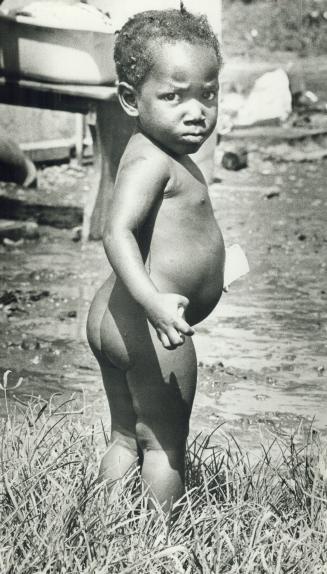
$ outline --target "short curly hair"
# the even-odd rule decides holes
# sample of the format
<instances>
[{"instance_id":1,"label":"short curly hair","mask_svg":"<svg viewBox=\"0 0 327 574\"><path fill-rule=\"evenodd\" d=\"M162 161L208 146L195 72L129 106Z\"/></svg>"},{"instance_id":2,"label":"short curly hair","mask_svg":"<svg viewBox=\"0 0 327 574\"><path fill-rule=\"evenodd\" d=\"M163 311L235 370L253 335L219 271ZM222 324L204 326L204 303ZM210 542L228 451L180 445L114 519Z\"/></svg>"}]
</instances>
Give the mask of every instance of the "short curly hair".
<instances>
[{"instance_id":1,"label":"short curly hair","mask_svg":"<svg viewBox=\"0 0 327 574\"><path fill-rule=\"evenodd\" d=\"M153 51L149 45L151 40L157 44L161 42L175 43L177 41L185 41L193 45L198 44L204 45L213 49L216 55L219 70L222 64L222 60L219 43L205 15L193 15L182 6L180 11L176 9L158 10L151 10L138 13L127 21L117 35L114 52L114 57L119 81L124 81L136 88L140 87L153 65Z\"/></svg>"}]
</instances>

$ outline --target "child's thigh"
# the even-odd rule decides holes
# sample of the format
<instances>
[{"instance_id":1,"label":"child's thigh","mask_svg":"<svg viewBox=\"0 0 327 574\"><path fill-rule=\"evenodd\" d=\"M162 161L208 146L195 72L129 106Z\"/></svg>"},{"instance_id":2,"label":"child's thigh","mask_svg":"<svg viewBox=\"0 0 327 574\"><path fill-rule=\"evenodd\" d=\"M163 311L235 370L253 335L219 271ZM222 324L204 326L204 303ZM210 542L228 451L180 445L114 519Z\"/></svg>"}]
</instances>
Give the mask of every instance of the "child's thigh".
<instances>
[{"instance_id":1,"label":"child's thigh","mask_svg":"<svg viewBox=\"0 0 327 574\"><path fill-rule=\"evenodd\" d=\"M111 418L111 434L112 440L119 438L120 443L122 435L127 446L132 446L136 448L136 435L135 431L136 417L131 396L126 378L126 374L122 371L113 366L110 362L103 358L99 360L104 386L109 403Z\"/></svg>"},{"instance_id":2,"label":"child's thigh","mask_svg":"<svg viewBox=\"0 0 327 574\"><path fill-rule=\"evenodd\" d=\"M197 362L192 338L186 337L184 344L174 350L168 350L164 348L158 339L154 330L150 325L144 338L142 349L139 349L134 365L126 374L137 418L136 429L137 439L142 449L174 449L183 447L188 436L189 422L196 387L197 373Z\"/></svg>"}]
</instances>

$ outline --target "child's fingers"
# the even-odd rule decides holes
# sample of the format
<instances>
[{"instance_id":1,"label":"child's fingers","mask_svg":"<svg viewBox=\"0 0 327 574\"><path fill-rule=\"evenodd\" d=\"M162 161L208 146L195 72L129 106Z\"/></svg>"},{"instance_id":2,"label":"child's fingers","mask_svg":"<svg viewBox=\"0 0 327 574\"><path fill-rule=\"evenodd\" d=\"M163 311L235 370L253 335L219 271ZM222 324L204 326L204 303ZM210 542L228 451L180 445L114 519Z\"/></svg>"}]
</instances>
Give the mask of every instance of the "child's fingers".
<instances>
[{"instance_id":1,"label":"child's fingers","mask_svg":"<svg viewBox=\"0 0 327 574\"><path fill-rule=\"evenodd\" d=\"M169 340L171 345L176 347L183 344L185 339L184 339L183 335L178 332L175 328L170 328L167 333Z\"/></svg>"},{"instance_id":2,"label":"child's fingers","mask_svg":"<svg viewBox=\"0 0 327 574\"><path fill-rule=\"evenodd\" d=\"M171 345L170 341L167 335L164 333L160 331L159 330L158 335L159 339L164 347L168 349Z\"/></svg>"},{"instance_id":3,"label":"child's fingers","mask_svg":"<svg viewBox=\"0 0 327 574\"><path fill-rule=\"evenodd\" d=\"M194 334L194 329L186 322L184 318L185 314L185 310L189 304L189 300L185 297L182 297L183 301L181 303L178 307L178 314L179 318L177 322L176 323L176 329L182 334L190 336Z\"/></svg>"},{"instance_id":4,"label":"child's fingers","mask_svg":"<svg viewBox=\"0 0 327 574\"><path fill-rule=\"evenodd\" d=\"M189 300L188 298L181 295L180 294L180 299L178 305L178 312L179 316L183 316L185 311L189 304Z\"/></svg>"},{"instance_id":5,"label":"child's fingers","mask_svg":"<svg viewBox=\"0 0 327 574\"><path fill-rule=\"evenodd\" d=\"M175 329L170 329L167 334L162 331L159 329L157 332L158 337L162 344L166 349L172 350L179 346L183 344L185 339L183 335L179 334Z\"/></svg>"},{"instance_id":6,"label":"child's fingers","mask_svg":"<svg viewBox=\"0 0 327 574\"><path fill-rule=\"evenodd\" d=\"M183 317L185 312L185 309L181 304L178 308L178 315L179 317Z\"/></svg>"},{"instance_id":7,"label":"child's fingers","mask_svg":"<svg viewBox=\"0 0 327 574\"><path fill-rule=\"evenodd\" d=\"M183 318L179 318L177 322L176 320L176 329L180 332L185 335L191 336L194 334L194 330Z\"/></svg>"}]
</instances>

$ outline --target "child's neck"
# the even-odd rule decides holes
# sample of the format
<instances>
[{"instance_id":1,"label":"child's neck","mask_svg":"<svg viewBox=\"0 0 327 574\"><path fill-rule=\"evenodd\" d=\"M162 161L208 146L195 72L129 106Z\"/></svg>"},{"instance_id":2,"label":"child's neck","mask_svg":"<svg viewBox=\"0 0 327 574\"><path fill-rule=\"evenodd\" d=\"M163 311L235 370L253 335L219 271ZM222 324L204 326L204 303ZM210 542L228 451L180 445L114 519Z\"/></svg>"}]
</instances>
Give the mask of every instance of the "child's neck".
<instances>
[{"instance_id":1,"label":"child's neck","mask_svg":"<svg viewBox=\"0 0 327 574\"><path fill-rule=\"evenodd\" d=\"M134 132L135 135L140 134L142 135L157 147L160 149L165 153L174 159L181 162L182 162L184 157L190 159L188 155L184 154L181 155L174 152L170 150L163 145L162 146L161 142L152 137L145 132L140 125L138 121L137 123Z\"/></svg>"}]
</instances>

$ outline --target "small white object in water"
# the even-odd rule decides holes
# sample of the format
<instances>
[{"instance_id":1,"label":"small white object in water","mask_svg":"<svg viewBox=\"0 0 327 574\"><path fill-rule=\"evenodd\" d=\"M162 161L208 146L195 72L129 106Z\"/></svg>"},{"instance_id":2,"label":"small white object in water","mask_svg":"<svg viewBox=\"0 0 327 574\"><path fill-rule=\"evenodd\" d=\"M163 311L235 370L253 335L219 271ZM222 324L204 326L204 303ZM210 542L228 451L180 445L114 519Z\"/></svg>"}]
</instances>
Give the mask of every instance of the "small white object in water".
<instances>
[{"instance_id":1,"label":"small white object in water","mask_svg":"<svg viewBox=\"0 0 327 574\"><path fill-rule=\"evenodd\" d=\"M233 282L249 272L249 266L247 258L243 250L239 244L235 244L230 247L226 249L226 254L224 274L224 289L227 291L232 282Z\"/></svg>"}]
</instances>

